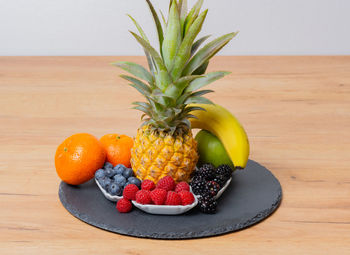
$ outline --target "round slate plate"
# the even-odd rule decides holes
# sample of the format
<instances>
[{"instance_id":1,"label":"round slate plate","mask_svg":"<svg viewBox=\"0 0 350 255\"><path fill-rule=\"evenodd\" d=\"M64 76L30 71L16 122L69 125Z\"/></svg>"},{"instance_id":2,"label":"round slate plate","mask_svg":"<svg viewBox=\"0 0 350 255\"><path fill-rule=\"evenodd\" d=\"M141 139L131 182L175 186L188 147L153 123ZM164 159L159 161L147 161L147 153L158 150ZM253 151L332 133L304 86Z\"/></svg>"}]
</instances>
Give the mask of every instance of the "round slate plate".
<instances>
[{"instance_id":1,"label":"round slate plate","mask_svg":"<svg viewBox=\"0 0 350 255\"><path fill-rule=\"evenodd\" d=\"M59 197L64 207L73 215L79 219L89 224L102 229L120 234L138 237L161 239L188 239L214 236L236 231L250 226L261 221L266 218L275 211L281 202L282 192L279 181L264 167L253 161L249 161L245 171L235 171L233 175L233 179L230 185L218 201L218 212L213 215L203 214L196 208L182 215L173 216L151 215L134 208L133 212L126 214L118 213L115 207L116 204L107 200L101 192L93 180L85 184L78 186L71 186L61 182L59 190Z\"/></svg>"}]
</instances>

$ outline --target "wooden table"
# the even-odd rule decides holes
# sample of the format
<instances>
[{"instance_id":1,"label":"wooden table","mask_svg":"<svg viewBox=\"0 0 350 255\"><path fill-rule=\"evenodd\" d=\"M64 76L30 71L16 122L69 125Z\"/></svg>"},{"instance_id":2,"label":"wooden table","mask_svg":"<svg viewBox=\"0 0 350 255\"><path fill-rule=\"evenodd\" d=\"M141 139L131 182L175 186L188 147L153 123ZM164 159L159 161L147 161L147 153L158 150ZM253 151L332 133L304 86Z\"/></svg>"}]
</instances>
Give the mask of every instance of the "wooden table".
<instances>
[{"instance_id":1,"label":"wooden table","mask_svg":"<svg viewBox=\"0 0 350 255\"><path fill-rule=\"evenodd\" d=\"M96 229L71 216L61 205L57 194L60 181L55 172L54 161L55 150L59 143L72 134L85 131L100 137L107 133L116 132L134 135L139 123L140 113L130 109L131 102L140 97L117 76L122 72L108 63L118 60L131 60L145 65L144 57L0 57L0 254L223 254L350 254L350 57L216 57L209 69L232 71L232 75L209 86L217 92L209 97L231 110L240 120L248 132L251 144L251 158L268 167L281 182L284 194L282 205L270 218L246 230L218 237L184 241L163 241L131 238Z\"/></svg>"}]
</instances>

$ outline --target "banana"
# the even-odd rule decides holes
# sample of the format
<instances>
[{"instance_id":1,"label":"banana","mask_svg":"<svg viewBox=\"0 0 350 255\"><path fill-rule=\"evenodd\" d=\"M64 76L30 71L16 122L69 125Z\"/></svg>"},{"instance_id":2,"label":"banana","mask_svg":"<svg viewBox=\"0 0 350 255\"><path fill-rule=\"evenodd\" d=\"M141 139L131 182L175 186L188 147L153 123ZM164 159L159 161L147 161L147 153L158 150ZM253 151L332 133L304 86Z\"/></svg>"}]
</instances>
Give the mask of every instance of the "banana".
<instances>
[{"instance_id":1,"label":"banana","mask_svg":"<svg viewBox=\"0 0 350 255\"><path fill-rule=\"evenodd\" d=\"M241 124L239 122L230 112L223 107L219 105L215 104L190 104L189 107L200 107L205 109L207 111L197 110L190 112L199 119L192 118L190 119L192 128L197 128L206 130L217 136L224 146L227 152L235 167L241 169L245 168L248 161L249 153L249 143L247 135Z\"/></svg>"}]
</instances>

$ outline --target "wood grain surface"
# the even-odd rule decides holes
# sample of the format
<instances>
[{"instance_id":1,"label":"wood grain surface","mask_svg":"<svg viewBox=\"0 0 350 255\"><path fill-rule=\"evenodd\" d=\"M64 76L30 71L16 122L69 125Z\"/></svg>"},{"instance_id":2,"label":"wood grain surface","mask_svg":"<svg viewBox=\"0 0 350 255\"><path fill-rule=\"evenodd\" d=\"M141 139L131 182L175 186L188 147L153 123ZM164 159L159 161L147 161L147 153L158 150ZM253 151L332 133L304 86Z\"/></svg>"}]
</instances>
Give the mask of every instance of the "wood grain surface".
<instances>
[{"instance_id":1,"label":"wood grain surface","mask_svg":"<svg viewBox=\"0 0 350 255\"><path fill-rule=\"evenodd\" d=\"M245 127L251 142L251 158L268 167L281 182L284 194L282 205L270 218L246 230L213 238L182 241L165 241L131 238L96 229L71 216L61 205L57 194L60 181L55 172L54 157L56 146L73 133L85 132L100 136L113 132L123 133L133 136L140 122L140 113L131 109L131 102L141 97L119 77L122 71L108 64L118 60L130 60L146 65L143 57L0 57L0 254L213 254L350 254L350 57L217 57L210 66L210 70L225 70L232 71L231 75L209 86L217 92L211 95L211 99L232 111Z\"/></svg>"}]
</instances>

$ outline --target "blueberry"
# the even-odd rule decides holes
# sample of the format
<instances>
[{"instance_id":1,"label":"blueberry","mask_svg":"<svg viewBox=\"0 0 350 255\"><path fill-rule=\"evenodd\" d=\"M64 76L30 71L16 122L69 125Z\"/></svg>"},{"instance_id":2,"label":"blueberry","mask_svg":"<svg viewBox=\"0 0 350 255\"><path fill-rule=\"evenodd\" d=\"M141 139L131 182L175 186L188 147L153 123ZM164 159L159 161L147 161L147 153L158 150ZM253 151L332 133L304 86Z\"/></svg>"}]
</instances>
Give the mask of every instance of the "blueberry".
<instances>
[{"instance_id":1,"label":"blueberry","mask_svg":"<svg viewBox=\"0 0 350 255\"><path fill-rule=\"evenodd\" d=\"M113 168L113 165L109 162L105 162L104 166L104 170L105 169Z\"/></svg>"},{"instance_id":2,"label":"blueberry","mask_svg":"<svg viewBox=\"0 0 350 255\"><path fill-rule=\"evenodd\" d=\"M111 178L115 175L113 169L114 168L109 168L105 170L105 175L110 178Z\"/></svg>"},{"instance_id":3,"label":"blueberry","mask_svg":"<svg viewBox=\"0 0 350 255\"><path fill-rule=\"evenodd\" d=\"M134 184L140 188L141 186L141 180L137 179L139 178L134 177L130 177L129 179L128 177L128 181L130 184Z\"/></svg>"},{"instance_id":4,"label":"blueberry","mask_svg":"<svg viewBox=\"0 0 350 255\"><path fill-rule=\"evenodd\" d=\"M100 169L95 172L95 177L96 179L100 179L104 177L105 177L105 173L103 169Z\"/></svg>"},{"instance_id":5,"label":"blueberry","mask_svg":"<svg viewBox=\"0 0 350 255\"><path fill-rule=\"evenodd\" d=\"M121 177L119 176L123 176L120 174L118 174L113 177L114 182L117 182L115 181Z\"/></svg>"},{"instance_id":6,"label":"blueberry","mask_svg":"<svg viewBox=\"0 0 350 255\"><path fill-rule=\"evenodd\" d=\"M124 177L128 179L128 178L133 176L133 174L134 174L132 169L130 168L128 168L124 170L123 175Z\"/></svg>"},{"instance_id":7,"label":"blueberry","mask_svg":"<svg viewBox=\"0 0 350 255\"><path fill-rule=\"evenodd\" d=\"M124 165L120 164L116 166L115 165L114 169L116 172L116 174L122 174L126 168Z\"/></svg>"},{"instance_id":8,"label":"blueberry","mask_svg":"<svg viewBox=\"0 0 350 255\"><path fill-rule=\"evenodd\" d=\"M114 168L111 169L112 173L112 177L118 174L116 169Z\"/></svg>"},{"instance_id":9,"label":"blueberry","mask_svg":"<svg viewBox=\"0 0 350 255\"><path fill-rule=\"evenodd\" d=\"M112 182L110 178L106 177L103 178L98 180L98 181L100 185L103 189L107 190L109 186Z\"/></svg>"},{"instance_id":10,"label":"blueberry","mask_svg":"<svg viewBox=\"0 0 350 255\"><path fill-rule=\"evenodd\" d=\"M116 183L112 183L109 187L108 189L108 193L113 196L117 195L116 196L122 195L121 194L121 190L120 186Z\"/></svg>"},{"instance_id":11,"label":"blueberry","mask_svg":"<svg viewBox=\"0 0 350 255\"><path fill-rule=\"evenodd\" d=\"M116 175L114 176L114 180L119 186L123 187L127 181L125 177L121 175Z\"/></svg>"}]
</instances>

